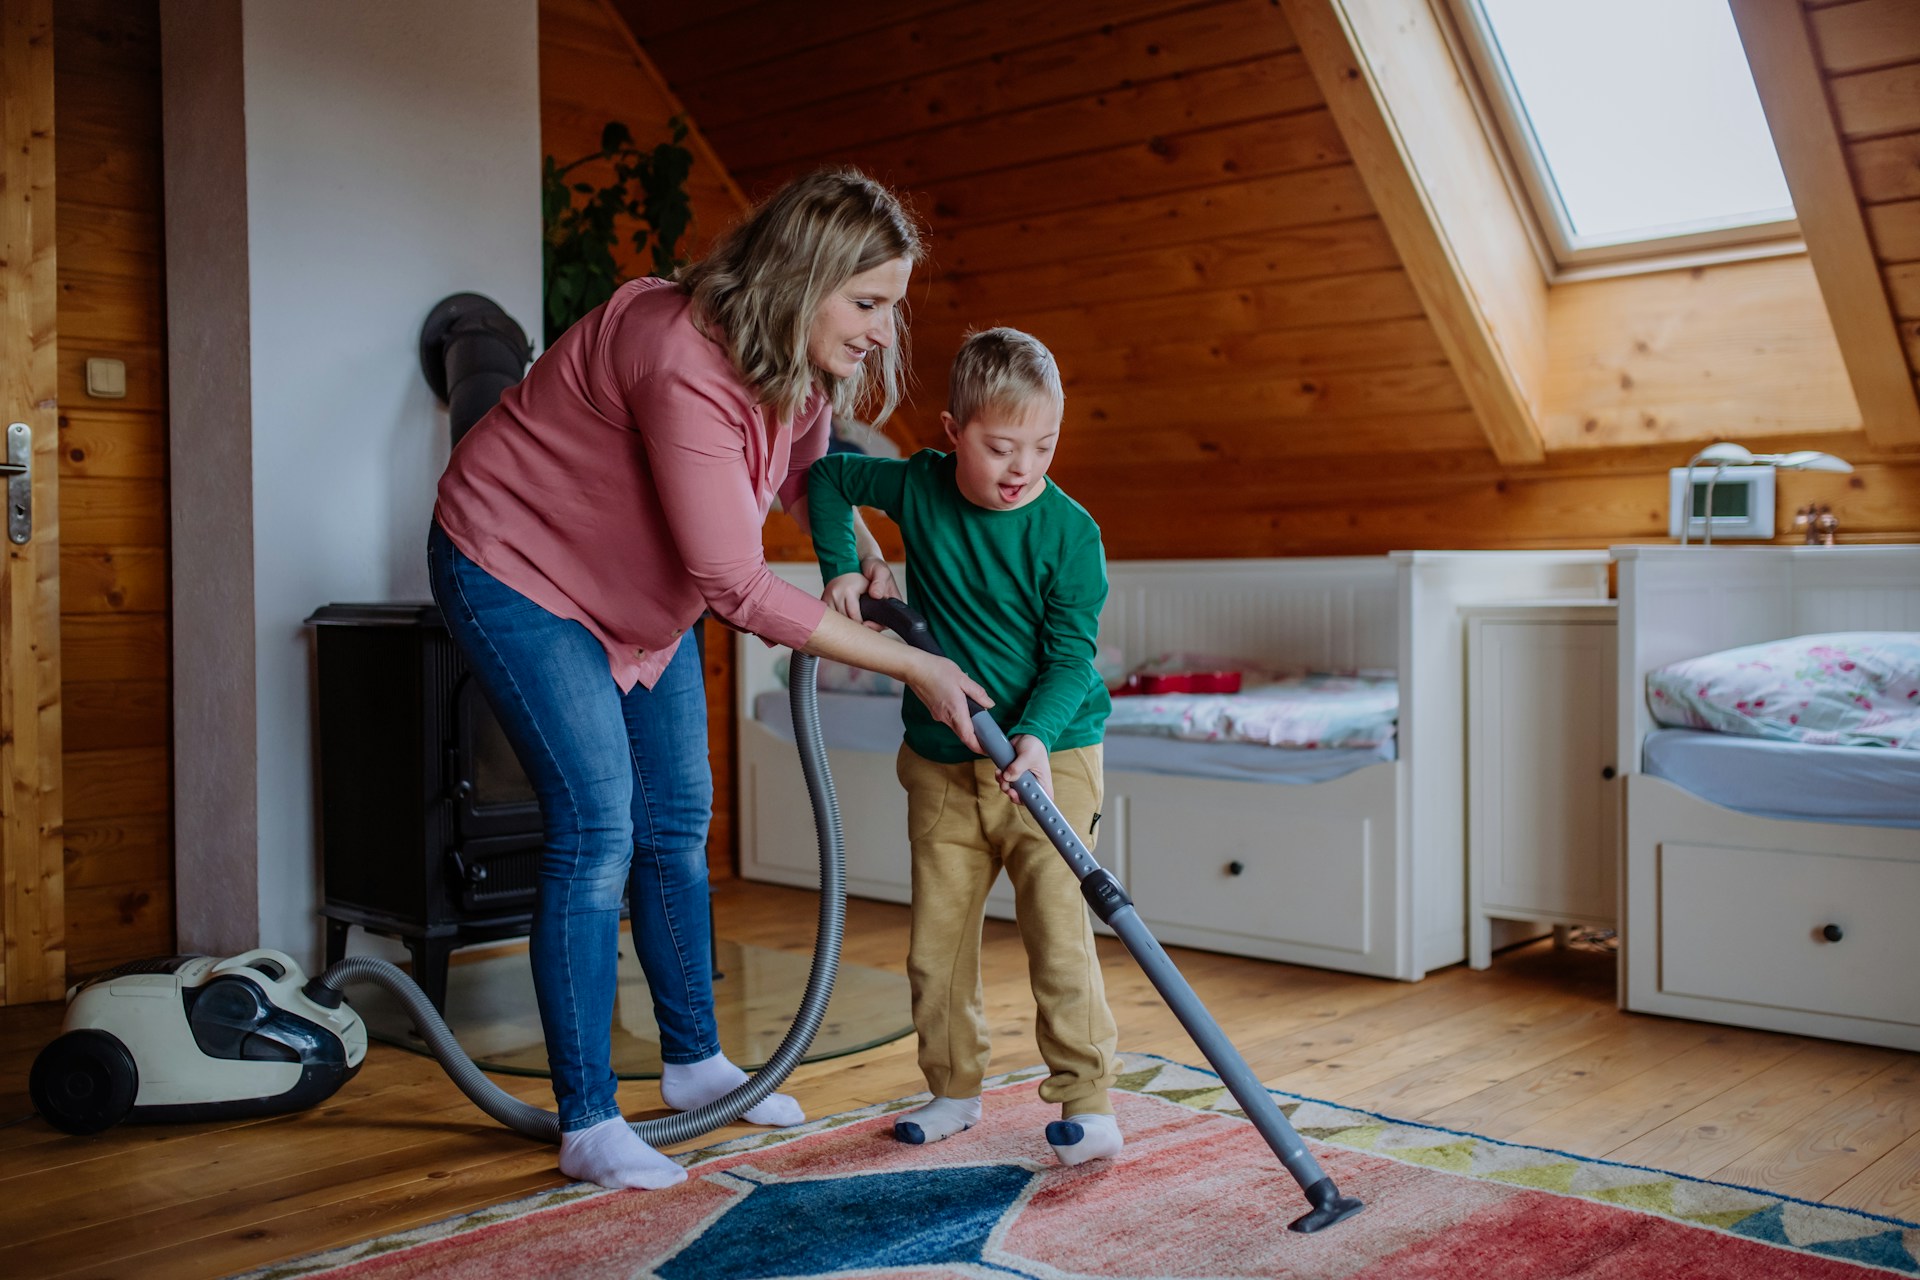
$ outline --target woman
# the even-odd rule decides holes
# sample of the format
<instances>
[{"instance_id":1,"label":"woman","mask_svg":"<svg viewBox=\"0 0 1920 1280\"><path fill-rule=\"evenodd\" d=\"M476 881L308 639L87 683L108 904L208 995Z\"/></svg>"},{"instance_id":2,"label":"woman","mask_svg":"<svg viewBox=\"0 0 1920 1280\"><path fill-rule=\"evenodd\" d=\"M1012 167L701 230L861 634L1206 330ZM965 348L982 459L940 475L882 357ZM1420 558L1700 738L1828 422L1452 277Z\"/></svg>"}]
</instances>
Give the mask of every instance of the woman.
<instances>
[{"instance_id":1,"label":"woman","mask_svg":"<svg viewBox=\"0 0 1920 1280\"><path fill-rule=\"evenodd\" d=\"M773 575L765 564L760 531L774 496L804 524L805 470L827 449L830 415L869 402L883 419L899 401L905 331L899 310L922 243L913 221L890 191L853 170L814 173L779 191L678 281L636 280L568 331L461 441L440 484L429 548L432 587L451 631L539 794L546 835L531 937L531 963L560 1116L562 1173L612 1187L659 1188L685 1179L684 1170L638 1138L618 1111L609 1053L621 892L627 892L634 943L653 994L663 1054L662 1096L670 1107L693 1110L734 1089L746 1076L720 1052L712 1006L705 846L712 801L702 671L685 633L707 609L741 631L905 680L970 745L966 699L990 700L952 664L873 633ZM773 1094L744 1118L784 1126L804 1119L791 1097ZM877 546L863 528L863 560L879 591L890 587Z\"/></svg>"}]
</instances>

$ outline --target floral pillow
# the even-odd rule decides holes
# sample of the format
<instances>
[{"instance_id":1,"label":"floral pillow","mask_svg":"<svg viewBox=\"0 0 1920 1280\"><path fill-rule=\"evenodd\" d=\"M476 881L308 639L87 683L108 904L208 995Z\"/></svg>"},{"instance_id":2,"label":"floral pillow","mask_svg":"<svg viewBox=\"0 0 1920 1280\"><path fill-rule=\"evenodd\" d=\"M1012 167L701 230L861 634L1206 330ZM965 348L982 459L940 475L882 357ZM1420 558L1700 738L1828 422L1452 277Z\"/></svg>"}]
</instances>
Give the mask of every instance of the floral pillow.
<instances>
[{"instance_id":1,"label":"floral pillow","mask_svg":"<svg viewBox=\"0 0 1920 1280\"><path fill-rule=\"evenodd\" d=\"M1888 747L1920 750L1920 632L1854 632L1803 636L1733 649L1668 665L1649 674L1647 696L1654 717L1660 724L1811 744Z\"/></svg>"}]
</instances>

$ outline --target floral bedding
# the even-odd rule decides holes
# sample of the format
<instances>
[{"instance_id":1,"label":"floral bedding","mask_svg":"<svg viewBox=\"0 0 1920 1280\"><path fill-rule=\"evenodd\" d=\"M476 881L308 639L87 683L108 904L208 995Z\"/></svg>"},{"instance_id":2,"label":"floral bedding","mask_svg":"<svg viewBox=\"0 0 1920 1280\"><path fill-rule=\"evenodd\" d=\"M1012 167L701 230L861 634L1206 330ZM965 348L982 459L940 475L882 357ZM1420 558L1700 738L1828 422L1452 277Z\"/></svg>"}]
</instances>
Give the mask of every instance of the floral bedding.
<instances>
[{"instance_id":1,"label":"floral bedding","mask_svg":"<svg viewBox=\"0 0 1920 1280\"><path fill-rule=\"evenodd\" d=\"M1116 697L1106 726L1109 733L1147 734L1196 741L1240 742L1294 749L1378 748L1394 742L1399 700L1397 680L1391 676L1316 674L1288 676L1249 672L1247 682L1237 694L1177 694ZM891 678L823 659L817 667L817 685L822 692L899 696L903 685ZM788 677L788 655L776 658L776 670L783 685Z\"/></svg>"},{"instance_id":2,"label":"floral bedding","mask_svg":"<svg viewBox=\"0 0 1920 1280\"><path fill-rule=\"evenodd\" d=\"M1809 744L1882 747L1920 750L1920 632L1851 632L1810 635L1741 647L1671 664L1647 675L1647 697L1654 719L1664 725Z\"/></svg>"},{"instance_id":3,"label":"floral bedding","mask_svg":"<svg viewBox=\"0 0 1920 1280\"><path fill-rule=\"evenodd\" d=\"M1115 698L1107 725L1108 733L1145 733L1199 741L1234 741L1294 749L1377 748L1394 740L1399 702L1397 679L1391 677L1312 674L1249 683L1237 694L1166 694Z\"/></svg>"}]
</instances>

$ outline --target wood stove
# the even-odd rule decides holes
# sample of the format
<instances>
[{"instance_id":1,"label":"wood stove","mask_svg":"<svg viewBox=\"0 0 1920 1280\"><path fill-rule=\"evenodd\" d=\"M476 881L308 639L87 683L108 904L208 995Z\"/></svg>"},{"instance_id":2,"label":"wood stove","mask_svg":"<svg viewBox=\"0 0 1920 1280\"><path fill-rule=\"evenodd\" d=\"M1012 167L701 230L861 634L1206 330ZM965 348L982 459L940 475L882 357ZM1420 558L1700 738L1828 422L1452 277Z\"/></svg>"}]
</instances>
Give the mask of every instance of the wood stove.
<instances>
[{"instance_id":1,"label":"wood stove","mask_svg":"<svg viewBox=\"0 0 1920 1280\"><path fill-rule=\"evenodd\" d=\"M433 604L330 604L312 614L316 654L323 916L327 921L327 963L342 959L351 925L401 940L412 954L413 977L444 1012L448 957L459 946L524 935L529 931L542 839L540 812L532 789Z\"/></svg>"}]
</instances>

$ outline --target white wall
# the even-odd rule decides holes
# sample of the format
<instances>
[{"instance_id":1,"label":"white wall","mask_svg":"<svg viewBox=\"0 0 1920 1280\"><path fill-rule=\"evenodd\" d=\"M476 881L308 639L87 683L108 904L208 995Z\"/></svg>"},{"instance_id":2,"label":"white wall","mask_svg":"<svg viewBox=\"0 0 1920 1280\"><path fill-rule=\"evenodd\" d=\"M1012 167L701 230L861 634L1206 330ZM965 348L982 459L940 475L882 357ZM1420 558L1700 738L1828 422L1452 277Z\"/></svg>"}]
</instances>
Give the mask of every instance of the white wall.
<instances>
[{"instance_id":1,"label":"white wall","mask_svg":"<svg viewBox=\"0 0 1920 1280\"><path fill-rule=\"evenodd\" d=\"M319 956L308 615L324 603L428 599L424 549L435 484L447 457L446 423L420 373L416 340L426 312L446 294L486 293L537 336L541 258L537 0L245 0L240 9L243 38L247 298L250 315L250 439L251 454L259 939L310 962ZM176 656L178 681L193 655ZM176 562L194 549L175 545Z\"/></svg>"}]
</instances>

